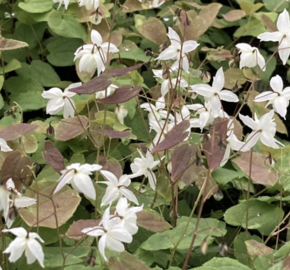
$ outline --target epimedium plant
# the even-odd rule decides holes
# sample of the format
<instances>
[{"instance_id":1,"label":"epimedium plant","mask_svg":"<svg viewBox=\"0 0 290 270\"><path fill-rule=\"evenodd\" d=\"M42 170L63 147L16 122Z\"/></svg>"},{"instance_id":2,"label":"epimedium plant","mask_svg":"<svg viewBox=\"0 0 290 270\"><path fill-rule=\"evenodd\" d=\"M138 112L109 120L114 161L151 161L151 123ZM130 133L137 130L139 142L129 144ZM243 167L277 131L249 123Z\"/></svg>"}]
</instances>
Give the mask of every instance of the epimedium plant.
<instances>
[{"instance_id":1,"label":"epimedium plant","mask_svg":"<svg viewBox=\"0 0 290 270\"><path fill-rule=\"evenodd\" d=\"M289 142L280 138L287 135L286 118L290 98L288 73L290 24L288 2L284 0L233 0L223 4L198 1L147 1L129 0L117 2L90 0L71 1L63 0L20 0L18 1L1 1L1 65L0 76L1 94L0 145L1 181L0 192L2 269L100 269L285 269L289 263L290 246L288 233L289 209Z\"/></svg>"}]
</instances>

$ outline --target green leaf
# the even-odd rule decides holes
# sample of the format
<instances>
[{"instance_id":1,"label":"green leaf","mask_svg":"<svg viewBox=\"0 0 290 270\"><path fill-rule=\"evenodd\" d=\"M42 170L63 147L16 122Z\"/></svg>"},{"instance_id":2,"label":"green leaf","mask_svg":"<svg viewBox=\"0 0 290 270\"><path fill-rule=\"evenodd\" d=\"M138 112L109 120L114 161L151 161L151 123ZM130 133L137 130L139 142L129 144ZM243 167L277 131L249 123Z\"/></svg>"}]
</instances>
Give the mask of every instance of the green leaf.
<instances>
[{"instance_id":1,"label":"green leaf","mask_svg":"<svg viewBox=\"0 0 290 270\"><path fill-rule=\"evenodd\" d=\"M200 267L194 268L194 270L236 270L250 270L250 268L244 265L233 259L229 258L214 258L212 259L204 264L204 265Z\"/></svg>"},{"instance_id":2,"label":"green leaf","mask_svg":"<svg viewBox=\"0 0 290 270\"><path fill-rule=\"evenodd\" d=\"M73 56L75 52L83 43L82 39L78 39L59 37L55 37L50 40L46 47L50 54L48 54L47 58L49 63L55 66L70 66L74 65Z\"/></svg>"},{"instance_id":3,"label":"green leaf","mask_svg":"<svg viewBox=\"0 0 290 270\"><path fill-rule=\"evenodd\" d=\"M21 68L21 64L18 60L14 59L10 60L7 64L8 65L3 66L5 67L0 69L0 73L1 75L15 70ZM4 83L4 80L3 81Z\"/></svg>"},{"instance_id":4,"label":"green leaf","mask_svg":"<svg viewBox=\"0 0 290 270\"><path fill-rule=\"evenodd\" d=\"M66 14L62 14L62 12L54 11L49 15L48 20L48 24L52 31L59 35L63 37L74 38L79 38L86 42L87 39L87 35L85 30L81 23L76 20L72 15Z\"/></svg>"},{"instance_id":5,"label":"green leaf","mask_svg":"<svg viewBox=\"0 0 290 270\"><path fill-rule=\"evenodd\" d=\"M11 77L5 82L4 87L6 91L11 93L10 97L9 97L11 102L15 101L19 104L24 112L26 111L37 110L45 107L45 102L41 95L42 94L44 90L42 86L36 81L32 79L28 78L16 77Z\"/></svg>"},{"instance_id":6,"label":"green leaf","mask_svg":"<svg viewBox=\"0 0 290 270\"><path fill-rule=\"evenodd\" d=\"M241 171L230 170L225 168L217 167L212 173L213 178L217 181L218 184L224 185L233 180L233 179L240 178L246 176L244 175L246 174Z\"/></svg>"},{"instance_id":7,"label":"green leaf","mask_svg":"<svg viewBox=\"0 0 290 270\"><path fill-rule=\"evenodd\" d=\"M247 23L242 26L235 31L234 36L236 38L244 36L251 36L256 37L260 34L266 32L267 32L267 30L263 21L255 19L252 19Z\"/></svg>"},{"instance_id":8,"label":"green leaf","mask_svg":"<svg viewBox=\"0 0 290 270\"><path fill-rule=\"evenodd\" d=\"M282 2L281 0L263 0L264 5L267 10L271 11L275 10L277 12L282 12L283 10L288 8L289 7L289 3L287 3L287 1Z\"/></svg>"},{"instance_id":9,"label":"green leaf","mask_svg":"<svg viewBox=\"0 0 290 270\"><path fill-rule=\"evenodd\" d=\"M20 40L27 43L29 45L29 49L32 49L38 46L40 41L42 40L44 33L47 27L47 23L41 22L43 23L32 24L34 25L20 24L15 30L15 34L14 32L13 38Z\"/></svg>"},{"instance_id":10,"label":"green leaf","mask_svg":"<svg viewBox=\"0 0 290 270\"><path fill-rule=\"evenodd\" d=\"M248 208L248 229L257 229L261 234L265 235L269 235L275 228L279 223L284 215L284 211L280 209L280 206L270 204L256 200L251 200L253 201L249 201ZM227 223L233 226L241 226L246 229L246 221L247 203L243 202L239 204L228 209L225 213L224 218Z\"/></svg>"},{"instance_id":11,"label":"green leaf","mask_svg":"<svg viewBox=\"0 0 290 270\"><path fill-rule=\"evenodd\" d=\"M181 237L182 239L176 249L180 250L188 249L190 245L194 231L196 223L197 218L192 218L189 223L187 228L187 224L188 218L186 217L180 218L177 226L171 230L160 233L157 233L148 238L146 241L142 243L141 248L148 251L154 251L174 248L175 244L176 246ZM212 243L214 239L214 236L220 237L221 235L226 233L225 224L224 222L221 222L215 219L209 218L204 219L202 218L199 224L199 232L194 243L194 247L200 246L201 242L207 237L208 243ZM217 228L219 230L210 230L213 228ZM212 232L208 238L208 236L210 231Z\"/></svg>"},{"instance_id":12,"label":"green leaf","mask_svg":"<svg viewBox=\"0 0 290 270\"><path fill-rule=\"evenodd\" d=\"M41 13L46 12L52 9L53 5L53 1L49 0L25 0L25 2L20 2L18 5L20 8L29 13Z\"/></svg>"},{"instance_id":13,"label":"green leaf","mask_svg":"<svg viewBox=\"0 0 290 270\"><path fill-rule=\"evenodd\" d=\"M47 63L43 62L39 60L33 60L30 65L25 63L22 63L22 68L17 70L16 72L20 77L29 78L33 79L39 83L43 86L53 86L60 82L60 78L59 77L52 67Z\"/></svg>"}]
</instances>

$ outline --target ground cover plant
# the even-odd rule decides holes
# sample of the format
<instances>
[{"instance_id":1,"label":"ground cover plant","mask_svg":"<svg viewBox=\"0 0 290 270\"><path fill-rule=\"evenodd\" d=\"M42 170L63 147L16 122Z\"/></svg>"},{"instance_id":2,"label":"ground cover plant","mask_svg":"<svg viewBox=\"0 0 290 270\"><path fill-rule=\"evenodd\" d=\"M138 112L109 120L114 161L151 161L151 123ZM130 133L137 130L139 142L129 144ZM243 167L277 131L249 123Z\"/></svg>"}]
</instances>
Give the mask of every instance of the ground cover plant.
<instances>
[{"instance_id":1,"label":"ground cover plant","mask_svg":"<svg viewBox=\"0 0 290 270\"><path fill-rule=\"evenodd\" d=\"M182 1L142 0L105 1L91 0L1 0L0 5L1 40L0 97L0 149L1 182L0 189L1 233L1 268L6 270L23 269L79 270L86 269L154 269L243 270L288 269L290 264L289 218L290 200L290 155L288 106L290 98L290 36L289 3L285 0Z\"/></svg>"}]
</instances>

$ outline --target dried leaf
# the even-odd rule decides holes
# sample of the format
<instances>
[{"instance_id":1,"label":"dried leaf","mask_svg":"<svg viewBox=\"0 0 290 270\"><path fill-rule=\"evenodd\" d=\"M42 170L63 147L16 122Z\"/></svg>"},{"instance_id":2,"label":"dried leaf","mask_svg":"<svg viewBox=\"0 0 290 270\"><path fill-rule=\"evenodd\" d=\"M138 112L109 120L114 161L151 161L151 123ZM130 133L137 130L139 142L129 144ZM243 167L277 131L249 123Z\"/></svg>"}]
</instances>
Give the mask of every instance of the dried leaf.
<instances>
[{"instance_id":1,"label":"dried leaf","mask_svg":"<svg viewBox=\"0 0 290 270\"><path fill-rule=\"evenodd\" d=\"M212 3L202 8L198 15L197 16L195 10L191 10L187 12L190 23L190 25L185 28L185 40L195 40L197 41L200 36L205 33L208 29L213 23L222 5L218 3Z\"/></svg>"},{"instance_id":2,"label":"dried leaf","mask_svg":"<svg viewBox=\"0 0 290 270\"><path fill-rule=\"evenodd\" d=\"M29 182L30 177L31 175L31 171L29 168L31 165L30 157L24 156L18 151L13 151L7 156L1 168L1 183L6 183L6 181L11 177L14 182L15 186L18 191L21 191L22 188L24 183Z\"/></svg>"},{"instance_id":3,"label":"dried leaf","mask_svg":"<svg viewBox=\"0 0 290 270\"><path fill-rule=\"evenodd\" d=\"M269 32L273 32L278 31L276 24L266 15L264 13L261 17L264 23L264 24Z\"/></svg>"},{"instance_id":4,"label":"dried leaf","mask_svg":"<svg viewBox=\"0 0 290 270\"><path fill-rule=\"evenodd\" d=\"M81 237L85 234L81 232L83 229L91 227L98 226L100 221L102 220L98 219L100 220L89 219L91 220L85 220L81 219L77 221L74 221L72 225L71 225L66 233L66 236L73 239L77 240L81 238Z\"/></svg>"},{"instance_id":5,"label":"dried leaf","mask_svg":"<svg viewBox=\"0 0 290 270\"><path fill-rule=\"evenodd\" d=\"M155 211L149 210L144 210L142 211L137 213L137 222L138 226L142 227L148 230L155 232L162 232L168 230L172 228L172 226L161 217L156 214Z\"/></svg>"},{"instance_id":6,"label":"dried leaf","mask_svg":"<svg viewBox=\"0 0 290 270\"><path fill-rule=\"evenodd\" d=\"M209 130L209 134L205 135L205 143L203 143L203 149L205 150L205 154L209 168L212 171L217 167L219 166L223 158L225 152L225 148L227 143L226 139L227 137L227 125L229 121L229 119L217 119L214 123L212 128Z\"/></svg>"},{"instance_id":7,"label":"dried leaf","mask_svg":"<svg viewBox=\"0 0 290 270\"><path fill-rule=\"evenodd\" d=\"M80 94L93 94L97 92L105 90L108 87L113 83L109 80L109 77L103 74L98 77L95 77L87 83L69 90L71 92L72 92Z\"/></svg>"},{"instance_id":8,"label":"dried leaf","mask_svg":"<svg viewBox=\"0 0 290 270\"><path fill-rule=\"evenodd\" d=\"M72 189L68 185L64 186L61 190L52 196L53 202L47 197L50 197L56 185L56 181L39 181L41 182L31 184L31 189L26 191L25 195L31 198L38 199L38 203L29 207L25 209L19 209L19 213L22 219L26 222L28 226L36 227L38 222L39 226L43 227L52 228L56 228L61 226L67 222L71 217L75 211L81 200L78 192ZM56 209L57 223L56 222L54 208ZM39 192L38 196L34 191L34 190ZM43 197L41 194L47 195Z\"/></svg>"},{"instance_id":9,"label":"dried leaf","mask_svg":"<svg viewBox=\"0 0 290 270\"><path fill-rule=\"evenodd\" d=\"M24 123L21 123L17 124L5 127L1 127L0 130L0 138L1 138L7 141L14 140L18 139L18 138L31 132L38 128L38 125L28 124Z\"/></svg>"},{"instance_id":10,"label":"dried leaf","mask_svg":"<svg viewBox=\"0 0 290 270\"><path fill-rule=\"evenodd\" d=\"M80 115L82 116L78 116L71 118L61 120L61 121L56 128L55 133L55 138L56 140L67 141L83 133L88 125L89 121L87 117Z\"/></svg>"},{"instance_id":11,"label":"dried leaf","mask_svg":"<svg viewBox=\"0 0 290 270\"><path fill-rule=\"evenodd\" d=\"M160 151L163 151L171 148L175 146L179 143L183 141L188 136L189 132L189 131L186 130L189 128L190 122L187 120L183 120L183 121L178 124L179 125L174 126L172 130L171 130L165 135L165 139L154 147L152 150L152 154L153 153Z\"/></svg>"},{"instance_id":12,"label":"dried leaf","mask_svg":"<svg viewBox=\"0 0 290 270\"><path fill-rule=\"evenodd\" d=\"M51 142L47 141L44 144L45 152L43 152L43 156L45 160L54 170L58 172L58 173L65 168L64 163L64 159L62 155L59 151Z\"/></svg>"},{"instance_id":13,"label":"dried leaf","mask_svg":"<svg viewBox=\"0 0 290 270\"><path fill-rule=\"evenodd\" d=\"M139 86L133 87L130 85L126 85L116 89L114 93L108 97L103 99L98 99L98 102L104 104L116 104L125 102L137 96L142 88Z\"/></svg>"},{"instance_id":14,"label":"dried leaf","mask_svg":"<svg viewBox=\"0 0 290 270\"><path fill-rule=\"evenodd\" d=\"M226 13L227 14L222 14L223 18L227 21L231 22L239 20L245 16L246 14L244 10L232 10Z\"/></svg>"},{"instance_id":15,"label":"dried leaf","mask_svg":"<svg viewBox=\"0 0 290 270\"><path fill-rule=\"evenodd\" d=\"M274 186L276 183L278 179L278 173L277 171L270 168L265 164L265 161L267 157L254 152L252 154L252 160L250 157L250 153L245 153L239 157L231 161L238 165L240 169L248 175L250 174L250 162L251 164L251 178L255 183L264 185L265 186Z\"/></svg>"},{"instance_id":16,"label":"dried leaf","mask_svg":"<svg viewBox=\"0 0 290 270\"><path fill-rule=\"evenodd\" d=\"M13 50L21 48L28 47L29 45L25 42L12 39L8 39L1 36L1 33L0 36L0 51Z\"/></svg>"},{"instance_id":17,"label":"dried leaf","mask_svg":"<svg viewBox=\"0 0 290 270\"><path fill-rule=\"evenodd\" d=\"M267 256L273 254L273 249L272 249L268 247L263 243L260 243L254 240L246 240L245 242L247 250L249 256L254 257L258 256L259 257Z\"/></svg>"}]
</instances>

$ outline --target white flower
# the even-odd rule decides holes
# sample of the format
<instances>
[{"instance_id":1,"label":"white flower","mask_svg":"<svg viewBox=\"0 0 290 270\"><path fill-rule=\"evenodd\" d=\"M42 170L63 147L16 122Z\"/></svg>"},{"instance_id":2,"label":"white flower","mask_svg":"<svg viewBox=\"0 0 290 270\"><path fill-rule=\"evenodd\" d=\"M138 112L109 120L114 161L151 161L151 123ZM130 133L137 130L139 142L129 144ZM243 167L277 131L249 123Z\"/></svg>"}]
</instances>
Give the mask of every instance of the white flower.
<instances>
[{"instance_id":1,"label":"white flower","mask_svg":"<svg viewBox=\"0 0 290 270\"><path fill-rule=\"evenodd\" d=\"M128 177L133 178L143 175L148 178L150 187L154 190L155 190L156 186L156 177L152 170L155 167L161 162L159 160L155 162L153 156L150 151L147 151L146 156L145 158L142 153L139 149L137 149L141 157L142 158L135 158L133 164L132 162L130 166L133 173L133 174Z\"/></svg>"},{"instance_id":2,"label":"white flower","mask_svg":"<svg viewBox=\"0 0 290 270\"><path fill-rule=\"evenodd\" d=\"M119 223L120 218L112 217L110 214L110 206L105 211L101 222L99 226L88 228L83 229L82 232L88 235L96 237L100 237L98 243L98 247L99 251L103 258L107 261L105 254L105 248L107 248L114 251L121 252L125 250L124 246L122 242L127 243L131 243L133 239L131 234L127 230L126 228Z\"/></svg>"},{"instance_id":3,"label":"white flower","mask_svg":"<svg viewBox=\"0 0 290 270\"><path fill-rule=\"evenodd\" d=\"M101 171L102 175L109 181L100 181L97 183L102 183L107 185L106 193L102 199L101 206L107 205L113 202L118 199L122 196L124 196L129 200L133 202L138 205L139 204L137 199L133 192L128 189L128 188L131 183L131 179L126 175L122 175L119 180L114 174L108 171L102 170Z\"/></svg>"},{"instance_id":4,"label":"white flower","mask_svg":"<svg viewBox=\"0 0 290 270\"><path fill-rule=\"evenodd\" d=\"M268 32L260 34L257 38L258 38L262 41L269 41L278 42L279 46L278 47L279 51L278 51L280 58L285 66L290 54L290 29L289 14L288 12L285 8L284 10L279 16L277 22L277 27L278 31L272 32Z\"/></svg>"},{"instance_id":5,"label":"white flower","mask_svg":"<svg viewBox=\"0 0 290 270\"><path fill-rule=\"evenodd\" d=\"M71 184L74 189L79 192L84 194L85 195L89 198L95 200L96 198L96 194L94 186L91 179L88 175L91 175L93 171L97 171L101 169L103 167L99 165L94 165L86 164L80 165L80 163L74 163L66 167L66 169L61 171L62 174L56 187L54 191L54 194L60 190L67 184Z\"/></svg>"},{"instance_id":6,"label":"white flower","mask_svg":"<svg viewBox=\"0 0 290 270\"><path fill-rule=\"evenodd\" d=\"M174 78L170 77L170 79L164 79L163 76L163 70L157 70L153 69L152 71L154 75L155 78L161 79L162 83L161 84L161 94L163 97L167 94L169 90L175 88L177 84L178 87L184 88L188 87L188 83L182 78Z\"/></svg>"},{"instance_id":7,"label":"white flower","mask_svg":"<svg viewBox=\"0 0 290 270\"><path fill-rule=\"evenodd\" d=\"M65 9L67 9L70 2L70 0L53 0L54 3L59 3L58 10L63 3L65 7Z\"/></svg>"},{"instance_id":8,"label":"white flower","mask_svg":"<svg viewBox=\"0 0 290 270\"><path fill-rule=\"evenodd\" d=\"M274 110L271 110L271 111L265 114L259 119L258 119L256 113L254 116L254 120L248 116L244 116L240 114L239 115L239 116L243 123L249 127L253 130L248 136L245 143L247 148L250 149L254 146L259 139L260 139L263 144L269 147L275 148L276 149L280 147L276 144L278 143L282 145L281 143L274 138L276 131L276 124L273 117L274 115Z\"/></svg>"},{"instance_id":9,"label":"white flower","mask_svg":"<svg viewBox=\"0 0 290 270\"><path fill-rule=\"evenodd\" d=\"M118 225L125 227L130 234L132 235L136 234L138 230L137 221L137 217L136 213L142 211L143 209L143 205L139 207L129 207L130 205L127 200L127 199L123 197L121 198L120 198L116 206L115 214L120 218Z\"/></svg>"},{"instance_id":10,"label":"white flower","mask_svg":"<svg viewBox=\"0 0 290 270\"><path fill-rule=\"evenodd\" d=\"M186 72L188 72L189 68L189 62L187 57L185 54L190 52L196 49L199 45L197 42L192 40L183 42L183 44L181 44L181 42L180 38L176 32L170 27L168 29L168 36L170 40L171 44L168 48L161 52L159 56L156 60L176 60L172 66L171 67L172 70L175 70L179 68L179 63L181 59L181 65L182 69Z\"/></svg>"},{"instance_id":11,"label":"white flower","mask_svg":"<svg viewBox=\"0 0 290 270\"><path fill-rule=\"evenodd\" d=\"M246 43L240 43L235 46L240 50L240 64L239 68L241 69L244 67L255 67L257 64L264 72L266 69L266 67L264 58L256 47L253 47Z\"/></svg>"},{"instance_id":12,"label":"white flower","mask_svg":"<svg viewBox=\"0 0 290 270\"><path fill-rule=\"evenodd\" d=\"M5 185L0 185L0 211L3 211L3 215L7 227L10 228L14 220L14 219L9 217L9 212L10 208L14 206L17 208L15 209L27 207L36 203L35 199L24 196L21 195L15 188L15 186L13 181L10 177L10 179L8 179Z\"/></svg>"},{"instance_id":13,"label":"white flower","mask_svg":"<svg viewBox=\"0 0 290 270\"><path fill-rule=\"evenodd\" d=\"M206 102L210 101L211 105L212 114L215 118L219 116L220 116L222 110L221 101L222 100L230 102L238 102L239 100L236 94L228 90L223 89L225 80L224 77L223 69L221 68L217 71L216 75L213 79L212 87L206 84L200 84L192 85L191 88L191 92L195 92L205 97Z\"/></svg>"},{"instance_id":14,"label":"white flower","mask_svg":"<svg viewBox=\"0 0 290 270\"><path fill-rule=\"evenodd\" d=\"M225 152L222 160L220 164L221 167L225 165L228 160L230 156L230 150L239 151L245 152L249 150L248 146L246 143L239 141L235 134L234 133L234 125L233 120L230 120L228 123L227 128L228 126L227 136L227 140L226 138L227 143Z\"/></svg>"},{"instance_id":15,"label":"white flower","mask_svg":"<svg viewBox=\"0 0 290 270\"><path fill-rule=\"evenodd\" d=\"M271 104L273 104L273 108L279 115L285 119L286 119L287 108L289 104L290 96L290 87L285 87L287 88L283 89L283 83L282 79L279 75L275 75L277 76L271 78L270 83L270 85L273 90L274 91L266 91L256 96L254 100L255 102L259 102L268 101L266 107Z\"/></svg>"},{"instance_id":16,"label":"white flower","mask_svg":"<svg viewBox=\"0 0 290 270\"><path fill-rule=\"evenodd\" d=\"M79 64L79 68L80 72L84 71L89 73L93 72L97 67L99 76L101 72L105 70L107 62L107 53L115 53L119 51L114 44L110 43L110 47L108 42L103 43L102 37L97 30L91 30L91 40L94 44L87 44L80 47L76 50L75 55L74 61L79 58L80 58Z\"/></svg>"},{"instance_id":17,"label":"white flower","mask_svg":"<svg viewBox=\"0 0 290 270\"><path fill-rule=\"evenodd\" d=\"M37 233L31 233L33 232L28 233L24 228L20 227L20 228L5 229L1 231L5 233L9 232L17 236L9 245L3 252L4 253L10 253L9 260L10 262L14 262L18 260L22 255L25 250L25 255L27 259L27 264L32 264L36 260L39 262L40 266L44 268L44 255L41 244L35 239L37 239L43 243L45 243Z\"/></svg>"},{"instance_id":18,"label":"white flower","mask_svg":"<svg viewBox=\"0 0 290 270\"><path fill-rule=\"evenodd\" d=\"M78 2L80 7L81 6L85 6L87 10L97 10L99 6L99 0L79 0Z\"/></svg>"},{"instance_id":19,"label":"white flower","mask_svg":"<svg viewBox=\"0 0 290 270\"><path fill-rule=\"evenodd\" d=\"M14 150L10 148L7 143L4 139L0 138L0 151L5 152L13 151Z\"/></svg>"},{"instance_id":20,"label":"white flower","mask_svg":"<svg viewBox=\"0 0 290 270\"><path fill-rule=\"evenodd\" d=\"M141 104L140 108L144 109L144 110L149 112L148 117L150 126L150 130L152 128L151 126L151 122L154 121L158 121L161 119L161 115L163 115L165 118L167 114L167 111L162 109L166 108L165 107L165 100L163 96L157 99L159 100L156 101L156 105L154 105L150 103L145 103Z\"/></svg>"},{"instance_id":21,"label":"white flower","mask_svg":"<svg viewBox=\"0 0 290 270\"><path fill-rule=\"evenodd\" d=\"M64 90L64 93L61 89L54 87L49 90L42 93L42 97L49 100L47 104L46 111L47 114L54 115L58 113L63 109L63 116L66 120L69 116L74 116L75 106L74 101L70 98L77 94L68 90L70 89L81 86L81 82L78 83L74 83L72 84Z\"/></svg>"},{"instance_id":22,"label":"white flower","mask_svg":"<svg viewBox=\"0 0 290 270\"><path fill-rule=\"evenodd\" d=\"M124 118L128 115L128 111L126 107L122 105L120 106L116 106L115 109L115 113L119 121L123 126L124 124Z\"/></svg>"}]
</instances>

